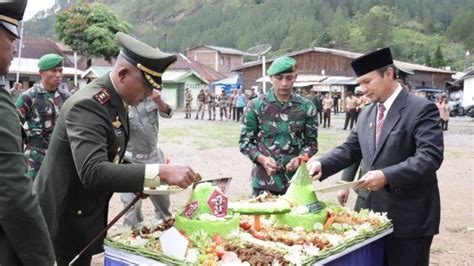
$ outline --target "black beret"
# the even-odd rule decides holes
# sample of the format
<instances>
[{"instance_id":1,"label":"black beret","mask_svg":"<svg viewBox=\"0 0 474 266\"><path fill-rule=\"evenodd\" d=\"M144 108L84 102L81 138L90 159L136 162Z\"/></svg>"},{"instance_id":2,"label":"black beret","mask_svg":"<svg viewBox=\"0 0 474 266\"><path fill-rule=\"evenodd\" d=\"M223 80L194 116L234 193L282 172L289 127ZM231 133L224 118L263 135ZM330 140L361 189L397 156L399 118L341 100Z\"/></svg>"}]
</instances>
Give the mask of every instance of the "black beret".
<instances>
[{"instance_id":1,"label":"black beret","mask_svg":"<svg viewBox=\"0 0 474 266\"><path fill-rule=\"evenodd\" d=\"M116 38L121 48L120 56L136 67L141 70L146 81L155 89L161 90L163 72L173 63L177 60L176 55L163 52L157 48L153 48L146 44L137 40L122 32L117 32Z\"/></svg>"},{"instance_id":2,"label":"black beret","mask_svg":"<svg viewBox=\"0 0 474 266\"><path fill-rule=\"evenodd\" d=\"M357 77L364 75L370 72L389 65L393 64L393 61L391 53L390 48L387 47L370 53L357 58L352 61L351 65Z\"/></svg>"},{"instance_id":3,"label":"black beret","mask_svg":"<svg viewBox=\"0 0 474 266\"><path fill-rule=\"evenodd\" d=\"M0 1L0 25L6 29L12 34L19 39L18 27L19 21L21 21L27 4L27 0L8 0L4 1Z\"/></svg>"}]
</instances>

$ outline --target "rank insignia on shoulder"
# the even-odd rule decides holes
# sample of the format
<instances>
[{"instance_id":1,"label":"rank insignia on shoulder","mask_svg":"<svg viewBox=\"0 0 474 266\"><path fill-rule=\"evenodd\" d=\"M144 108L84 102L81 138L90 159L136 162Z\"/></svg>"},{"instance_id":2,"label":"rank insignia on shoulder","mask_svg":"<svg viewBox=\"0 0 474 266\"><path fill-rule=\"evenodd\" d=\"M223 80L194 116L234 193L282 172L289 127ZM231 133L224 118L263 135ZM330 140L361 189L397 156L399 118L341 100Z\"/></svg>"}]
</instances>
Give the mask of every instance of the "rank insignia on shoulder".
<instances>
[{"instance_id":1,"label":"rank insignia on shoulder","mask_svg":"<svg viewBox=\"0 0 474 266\"><path fill-rule=\"evenodd\" d=\"M121 123L118 116L117 116L115 121L112 122L112 126L115 128L119 128L121 125Z\"/></svg>"},{"instance_id":2,"label":"rank insignia on shoulder","mask_svg":"<svg viewBox=\"0 0 474 266\"><path fill-rule=\"evenodd\" d=\"M105 89L106 88L102 89L97 93L93 96L95 100L99 102L99 103L103 105L104 104L108 102L111 98L111 94Z\"/></svg>"}]
</instances>

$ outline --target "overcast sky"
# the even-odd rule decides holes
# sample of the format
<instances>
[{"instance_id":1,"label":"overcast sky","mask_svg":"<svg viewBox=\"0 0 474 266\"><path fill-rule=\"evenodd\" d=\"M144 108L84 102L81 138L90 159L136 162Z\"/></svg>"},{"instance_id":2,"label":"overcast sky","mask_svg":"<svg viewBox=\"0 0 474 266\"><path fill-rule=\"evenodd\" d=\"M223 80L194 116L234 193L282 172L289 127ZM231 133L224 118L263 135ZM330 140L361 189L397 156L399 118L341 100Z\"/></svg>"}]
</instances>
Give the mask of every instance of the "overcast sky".
<instances>
[{"instance_id":1,"label":"overcast sky","mask_svg":"<svg viewBox=\"0 0 474 266\"><path fill-rule=\"evenodd\" d=\"M55 0L30 0L27 5L24 16L23 20L28 20L34 16L38 11L42 10L47 9L52 6L55 2Z\"/></svg>"}]
</instances>

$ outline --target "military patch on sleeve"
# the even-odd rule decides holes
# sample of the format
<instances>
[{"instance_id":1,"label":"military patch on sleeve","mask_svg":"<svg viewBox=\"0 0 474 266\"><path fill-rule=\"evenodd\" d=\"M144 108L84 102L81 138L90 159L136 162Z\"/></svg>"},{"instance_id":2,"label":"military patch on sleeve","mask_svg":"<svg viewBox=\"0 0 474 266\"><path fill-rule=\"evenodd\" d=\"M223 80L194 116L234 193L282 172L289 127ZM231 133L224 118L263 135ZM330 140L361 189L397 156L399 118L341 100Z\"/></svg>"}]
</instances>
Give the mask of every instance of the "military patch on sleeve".
<instances>
[{"instance_id":1,"label":"military patch on sleeve","mask_svg":"<svg viewBox=\"0 0 474 266\"><path fill-rule=\"evenodd\" d=\"M102 89L97 93L93 96L95 100L99 102L99 103L103 105L108 102L111 98L111 94L104 88L105 89Z\"/></svg>"}]
</instances>

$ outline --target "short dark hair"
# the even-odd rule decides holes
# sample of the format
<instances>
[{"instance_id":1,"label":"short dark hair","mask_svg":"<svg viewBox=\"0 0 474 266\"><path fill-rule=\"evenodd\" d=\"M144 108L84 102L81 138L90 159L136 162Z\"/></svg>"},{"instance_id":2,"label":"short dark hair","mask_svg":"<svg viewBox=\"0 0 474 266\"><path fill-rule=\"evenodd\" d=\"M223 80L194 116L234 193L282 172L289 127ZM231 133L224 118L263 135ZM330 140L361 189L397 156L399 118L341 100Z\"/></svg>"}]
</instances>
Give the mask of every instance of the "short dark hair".
<instances>
[{"instance_id":1,"label":"short dark hair","mask_svg":"<svg viewBox=\"0 0 474 266\"><path fill-rule=\"evenodd\" d=\"M376 70L381 76L383 76L385 72L388 68L392 68L393 70L393 78L396 79L398 74L398 70L396 66L394 64L390 64L390 65L385 66Z\"/></svg>"}]
</instances>

